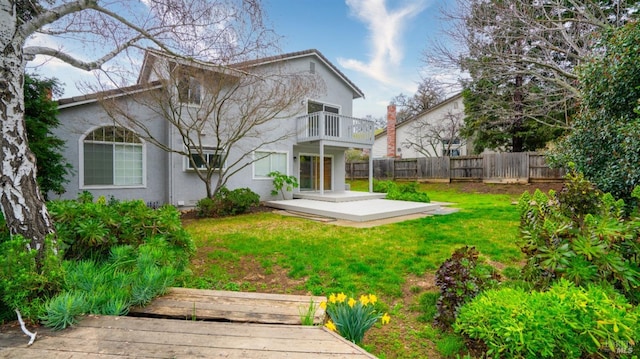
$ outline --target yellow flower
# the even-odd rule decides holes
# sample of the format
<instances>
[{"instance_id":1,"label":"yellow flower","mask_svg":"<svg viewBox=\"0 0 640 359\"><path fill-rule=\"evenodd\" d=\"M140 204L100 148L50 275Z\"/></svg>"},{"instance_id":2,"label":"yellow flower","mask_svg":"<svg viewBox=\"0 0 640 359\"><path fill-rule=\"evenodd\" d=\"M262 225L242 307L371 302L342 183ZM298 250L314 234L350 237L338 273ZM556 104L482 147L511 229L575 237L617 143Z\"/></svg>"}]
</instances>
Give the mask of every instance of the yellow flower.
<instances>
[{"instance_id":1,"label":"yellow flower","mask_svg":"<svg viewBox=\"0 0 640 359\"><path fill-rule=\"evenodd\" d=\"M332 303L336 303L336 296L333 292L329 297L329 302Z\"/></svg>"},{"instance_id":2,"label":"yellow flower","mask_svg":"<svg viewBox=\"0 0 640 359\"><path fill-rule=\"evenodd\" d=\"M384 325L389 323L390 321L390 315L389 317L388 313L386 313L382 316L381 321L381 323Z\"/></svg>"},{"instance_id":3,"label":"yellow flower","mask_svg":"<svg viewBox=\"0 0 640 359\"><path fill-rule=\"evenodd\" d=\"M346 300L347 296L343 293L342 292L337 295L337 301L341 303L342 303Z\"/></svg>"},{"instance_id":4,"label":"yellow flower","mask_svg":"<svg viewBox=\"0 0 640 359\"><path fill-rule=\"evenodd\" d=\"M372 305L376 305L375 304L377 301L377 296L373 294L370 294L369 296L369 300Z\"/></svg>"},{"instance_id":5,"label":"yellow flower","mask_svg":"<svg viewBox=\"0 0 640 359\"><path fill-rule=\"evenodd\" d=\"M325 325L326 328L330 330L335 332L337 329L334 323L330 320L329 319Z\"/></svg>"},{"instance_id":6,"label":"yellow flower","mask_svg":"<svg viewBox=\"0 0 640 359\"><path fill-rule=\"evenodd\" d=\"M354 298L350 298L348 302L348 304L352 309L353 307L356 303L357 303L355 299Z\"/></svg>"},{"instance_id":7,"label":"yellow flower","mask_svg":"<svg viewBox=\"0 0 640 359\"><path fill-rule=\"evenodd\" d=\"M367 295L363 295L360 297L360 301L364 307L365 306L368 304L369 304L369 297Z\"/></svg>"},{"instance_id":8,"label":"yellow flower","mask_svg":"<svg viewBox=\"0 0 640 359\"><path fill-rule=\"evenodd\" d=\"M326 310L327 305L326 301L321 301L323 302L320 302L319 306L324 310Z\"/></svg>"}]
</instances>

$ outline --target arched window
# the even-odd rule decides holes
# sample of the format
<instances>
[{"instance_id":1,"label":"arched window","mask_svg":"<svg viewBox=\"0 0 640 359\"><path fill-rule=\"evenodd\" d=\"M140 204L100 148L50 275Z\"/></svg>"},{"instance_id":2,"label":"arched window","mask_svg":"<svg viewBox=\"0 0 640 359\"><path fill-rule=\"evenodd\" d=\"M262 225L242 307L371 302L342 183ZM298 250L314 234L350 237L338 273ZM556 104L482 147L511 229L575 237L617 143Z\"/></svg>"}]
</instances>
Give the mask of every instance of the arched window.
<instances>
[{"instance_id":1,"label":"arched window","mask_svg":"<svg viewBox=\"0 0 640 359\"><path fill-rule=\"evenodd\" d=\"M83 186L123 186L133 187L144 186L144 172L143 143L134 132L125 128L116 126L105 126L92 131L83 139Z\"/></svg>"}]
</instances>

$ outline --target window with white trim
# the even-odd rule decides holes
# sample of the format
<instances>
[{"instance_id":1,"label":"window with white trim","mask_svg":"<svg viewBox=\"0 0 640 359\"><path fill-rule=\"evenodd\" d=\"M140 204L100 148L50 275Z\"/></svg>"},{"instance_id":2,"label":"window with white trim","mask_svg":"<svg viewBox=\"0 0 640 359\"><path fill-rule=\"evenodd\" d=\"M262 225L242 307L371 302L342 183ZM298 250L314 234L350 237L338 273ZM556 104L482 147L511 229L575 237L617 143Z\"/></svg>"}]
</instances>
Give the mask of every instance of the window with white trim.
<instances>
[{"instance_id":1,"label":"window with white trim","mask_svg":"<svg viewBox=\"0 0 640 359\"><path fill-rule=\"evenodd\" d=\"M255 178L268 178L269 173L277 171L283 174L287 174L287 153L282 152L278 152L256 151L254 155L255 162L253 164L253 172Z\"/></svg>"},{"instance_id":2,"label":"window with white trim","mask_svg":"<svg viewBox=\"0 0 640 359\"><path fill-rule=\"evenodd\" d=\"M143 146L142 142L134 132L125 128L116 126L106 126L97 129L88 134L83 141L83 186L144 186L144 169Z\"/></svg>"},{"instance_id":3,"label":"window with white trim","mask_svg":"<svg viewBox=\"0 0 640 359\"><path fill-rule=\"evenodd\" d=\"M209 168L217 170L225 168L223 163L224 153L223 149L217 148L208 147L204 147L200 150L193 148L190 151L190 156L193 161L189 160L189 158L185 158L186 162L185 168L188 170L206 170Z\"/></svg>"}]
</instances>

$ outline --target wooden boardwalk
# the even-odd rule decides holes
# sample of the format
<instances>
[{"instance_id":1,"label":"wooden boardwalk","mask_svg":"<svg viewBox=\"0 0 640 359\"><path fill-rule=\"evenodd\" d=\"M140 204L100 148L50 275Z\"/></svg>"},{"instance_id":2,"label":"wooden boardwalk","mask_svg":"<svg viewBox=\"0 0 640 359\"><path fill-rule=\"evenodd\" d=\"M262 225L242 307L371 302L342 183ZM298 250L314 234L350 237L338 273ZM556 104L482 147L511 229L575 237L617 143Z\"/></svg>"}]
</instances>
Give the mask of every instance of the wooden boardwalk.
<instances>
[{"instance_id":1,"label":"wooden boardwalk","mask_svg":"<svg viewBox=\"0 0 640 359\"><path fill-rule=\"evenodd\" d=\"M297 325L301 324L300 312L306 312L312 300L317 309L314 318L314 324L320 324L324 323L325 311L319 307L319 303L327 299L323 297L315 297L295 295L288 295L207 290L199 290L183 288L172 288L168 294L155 300L147 307L131 309L130 315L137 316L149 316L182 319L209 320L225 320L235 322L241 322L271 324L284 324Z\"/></svg>"},{"instance_id":2,"label":"wooden boardwalk","mask_svg":"<svg viewBox=\"0 0 640 359\"><path fill-rule=\"evenodd\" d=\"M249 293L173 289L168 296L156 299L151 305L143 310L136 310L136 315L147 315L160 316L167 311L173 319L136 317L87 316L75 327L56 332L39 328L38 337L32 346L27 346L28 338L16 327L0 333L0 358L44 358L48 359L69 358L221 358L343 358L347 359L376 358L359 347L321 326L300 326L300 307L306 308L311 300L323 299L320 297L290 296ZM204 319L233 320L233 322L209 321ZM288 324L271 323L280 318ZM196 320L192 320L194 303ZM222 309L216 309L216 301Z\"/></svg>"}]
</instances>

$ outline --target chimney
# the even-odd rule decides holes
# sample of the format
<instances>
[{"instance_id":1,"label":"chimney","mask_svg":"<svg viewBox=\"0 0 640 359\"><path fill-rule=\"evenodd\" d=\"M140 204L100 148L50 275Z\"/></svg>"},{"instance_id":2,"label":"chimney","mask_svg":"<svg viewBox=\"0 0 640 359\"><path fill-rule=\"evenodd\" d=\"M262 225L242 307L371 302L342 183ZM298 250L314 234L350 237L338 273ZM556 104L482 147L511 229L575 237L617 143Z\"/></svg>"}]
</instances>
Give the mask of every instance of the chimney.
<instances>
[{"instance_id":1,"label":"chimney","mask_svg":"<svg viewBox=\"0 0 640 359\"><path fill-rule=\"evenodd\" d=\"M396 105L392 104L387 107L387 158L396 158Z\"/></svg>"}]
</instances>

